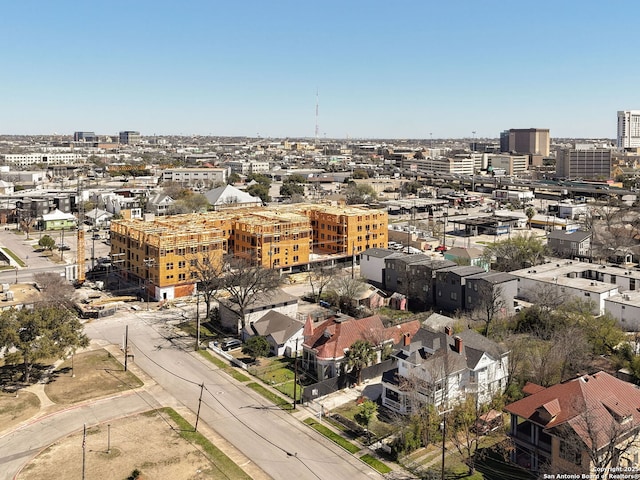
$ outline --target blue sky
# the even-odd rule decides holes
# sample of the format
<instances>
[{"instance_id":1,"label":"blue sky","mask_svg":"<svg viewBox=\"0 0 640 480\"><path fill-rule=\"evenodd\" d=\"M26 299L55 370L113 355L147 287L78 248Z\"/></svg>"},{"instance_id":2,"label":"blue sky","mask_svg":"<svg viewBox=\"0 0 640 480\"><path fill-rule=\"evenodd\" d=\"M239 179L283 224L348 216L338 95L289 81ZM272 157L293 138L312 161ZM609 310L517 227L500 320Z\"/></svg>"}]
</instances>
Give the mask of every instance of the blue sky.
<instances>
[{"instance_id":1,"label":"blue sky","mask_svg":"<svg viewBox=\"0 0 640 480\"><path fill-rule=\"evenodd\" d=\"M319 136L331 138L433 138L494 137L507 128L550 128L552 137L616 137L616 110L640 109L640 64L635 33L640 3L634 0L616 2L565 0L526 2L510 0L370 1L350 0L153 1L141 0L100 2L23 0L3 4L1 17L0 134L71 134L78 129L112 135L121 130L138 130L144 135L163 134L237 135L271 137L314 137L315 131L316 90L319 94Z\"/></svg>"}]
</instances>

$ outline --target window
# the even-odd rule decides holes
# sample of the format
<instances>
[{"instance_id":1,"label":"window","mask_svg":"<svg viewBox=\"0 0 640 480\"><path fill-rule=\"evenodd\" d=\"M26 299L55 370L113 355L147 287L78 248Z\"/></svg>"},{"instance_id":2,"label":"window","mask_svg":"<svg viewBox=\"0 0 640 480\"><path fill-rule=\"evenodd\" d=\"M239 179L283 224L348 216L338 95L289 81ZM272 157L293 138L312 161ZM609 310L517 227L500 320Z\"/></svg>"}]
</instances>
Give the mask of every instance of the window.
<instances>
[{"instance_id":1,"label":"window","mask_svg":"<svg viewBox=\"0 0 640 480\"><path fill-rule=\"evenodd\" d=\"M173 262L170 262L166 264L166 269L169 270L170 270L174 268L174 266Z\"/></svg>"},{"instance_id":2,"label":"window","mask_svg":"<svg viewBox=\"0 0 640 480\"><path fill-rule=\"evenodd\" d=\"M186 280L186 274L184 273L180 273L178 277L179 280L182 281Z\"/></svg>"},{"instance_id":3,"label":"window","mask_svg":"<svg viewBox=\"0 0 640 480\"><path fill-rule=\"evenodd\" d=\"M190 266L194 267L195 265L196 267L197 261L196 259L195 259L191 259L190 262Z\"/></svg>"},{"instance_id":4,"label":"window","mask_svg":"<svg viewBox=\"0 0 640 480\"><path fill-rule=\"evenodd\" d=\"M184 261L179 261L178 266L178 268L182 269L183 268L186 266L186 262Z\"/></svg>"},{"instance_id":5,"label":"window","mask_svg":"<svg viewBox=\"0 0 640 480\"><path fill-rule=\"evenodd\" d=\"M577 465L581 465L581 452L576 442L569 442L564 440L560 440L560 444L559 453L560 458L573 463Z\"/></svg>"},{"instance_id":6,"label":"window","mask_svg":"<svg viewBox=\"0 0 640 480\"><path fill-rule=\"evenodd\" d=\"M450 295L450 299L453 300L457 300L457 292L451 292Z\"/></svg>"},{"instance_id":7,"label":"window","mask_svg":"<svg viewBox=\"0 0 640 480\"><path fill-rule=\"evenodd\" d=\"M293 262L297 262L299 261L299 257L296 255L297 256L293 256Z\"/></svg>"}]
</instances>

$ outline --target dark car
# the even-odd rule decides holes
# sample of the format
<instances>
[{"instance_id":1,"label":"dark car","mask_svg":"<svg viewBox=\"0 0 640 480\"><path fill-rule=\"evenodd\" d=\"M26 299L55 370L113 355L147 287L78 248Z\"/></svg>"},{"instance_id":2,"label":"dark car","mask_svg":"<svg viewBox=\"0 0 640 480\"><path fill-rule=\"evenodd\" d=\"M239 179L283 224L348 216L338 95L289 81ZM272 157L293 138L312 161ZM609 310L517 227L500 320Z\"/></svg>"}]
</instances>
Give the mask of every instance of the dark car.
<instances>
[{"instance_id":1,"label":"dark car","mask_svg":"<svg viewBox=\"0 0 640 480\"><path fill-rule=\"evenodd\" d=\"M221 346L222 350L226 351L235 349L241 347L242 343L240 340L232 338L226 338L228 339L225 339L221 342Z\"/></svg>"},{"instance_id":2,"label":"dark car","mask_svg":"<svg viewBox=\"0 0 640 480\"><path fill-rule=\"evenodd\" d=\"M70 250L70 247L67 245L63 243L62 242L59 246L58 244L58 249L63 251Z\"/></svg>"}]
</instances>

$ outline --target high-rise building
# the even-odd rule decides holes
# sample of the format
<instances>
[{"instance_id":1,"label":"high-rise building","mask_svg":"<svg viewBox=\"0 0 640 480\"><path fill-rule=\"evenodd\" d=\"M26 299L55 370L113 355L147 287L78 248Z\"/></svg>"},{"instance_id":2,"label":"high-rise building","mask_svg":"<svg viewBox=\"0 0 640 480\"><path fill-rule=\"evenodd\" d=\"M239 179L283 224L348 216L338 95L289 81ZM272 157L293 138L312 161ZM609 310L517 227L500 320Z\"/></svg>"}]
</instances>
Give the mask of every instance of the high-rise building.
<instances>
[{"instance_id":1,"label":"high-rise building","mask_svg":"<svg viewBox=\"0 0 640 480\"><path fill-rule=\"evenodd\" d=\"M557 152L556 169L556 173L558 177L568 178L603 179L608 179L611 177L612 149L606 149L590 147L587 148L581 147L569 149L562 149Z\"/></svg>"},{"instance_id":2,"label":"high-rise building","mask_svg":"<svg viewBox=\"0 0 640 480\"><path fill-rule=\"evenodd\" d=\"M617 111L617 148L621 150L633 148L640 148L640 110L629 110L625 111Z\"/></svg>"},{"instance_id":3,"label":"high-rise building","mask_svg":"<svg viewBox=\"0 0 640 480\"><path fill-rule=\"evenodd\" d=\"M505 151L513 153L524 154L549 156L550 150L550 140L549 129L544 129L531 128L527 129L510 129L508 132L508 143L506 140L506 132L501 133L501 148ZM507 146L506 150L503 149Z\"/></svg>"},{"instance_id":4,"label":"high-rise building","mask_svg":"<svg viewBox=\"0 0 640 480\"><path fill-rule=\"evenodd\" d=\"M140 132L134 131L120 131L119 134L119 144L136 144L140 142L141 138Z\"/></svg>"},{"instance_id":5,"label":"high-rise building","mask_svg":"<svg viewBox=\"0 0 640 480\"><path fill-rule=\"evenodd\" d=\"M74 141L77 142L83 141L89 143L95 142L97 141L97 137L95 133L93 132L88 132L76 131L78 132L74 132Z\"/></svg>"}]
</instances>

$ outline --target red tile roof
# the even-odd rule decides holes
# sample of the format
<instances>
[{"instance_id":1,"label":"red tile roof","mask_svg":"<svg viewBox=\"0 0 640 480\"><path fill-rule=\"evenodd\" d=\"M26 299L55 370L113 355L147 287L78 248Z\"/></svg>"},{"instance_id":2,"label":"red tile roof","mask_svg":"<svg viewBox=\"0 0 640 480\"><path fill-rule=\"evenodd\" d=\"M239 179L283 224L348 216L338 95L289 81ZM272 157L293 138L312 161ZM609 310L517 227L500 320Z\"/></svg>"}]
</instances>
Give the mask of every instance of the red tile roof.
<instances>
[{"instance_id":1,"label":"red tile roof","mask_svg":"<svg viewBox=\"0 0 640 480\"><path fill-rule=\"evenodd\" d=\"M543 389L505 407L506 411L536 423L548 429L553 429L564 424L569 425L589 447L595 441L599 449L610 441L608 433L615 427L617 431L640 427L640 389L629 383L616 378L604 372L599 372L592 375L588 375ZM541 415L540 407L544 407L551 416Z\"/></svg>"},{"instance_id":2,"label":"red tile roof","mask_svg":"<svg viewBox=\"0 0 640 480\"><path fill-rule=\"evenodd\" d=\"M343 358L345 350L348 350L353 343L358 340L368 340L374 345L378 345L384 341L393 340L394 343L399 343L406 332L412 336L416 333L420 326L420 321L414 321L387 328L384 327L381 319L377 314L366 318L337 320L334 316L314 328L305 326L305 336L304 345L316 351L317 358L326 360Z\"/></svg>"}]
</instances>

